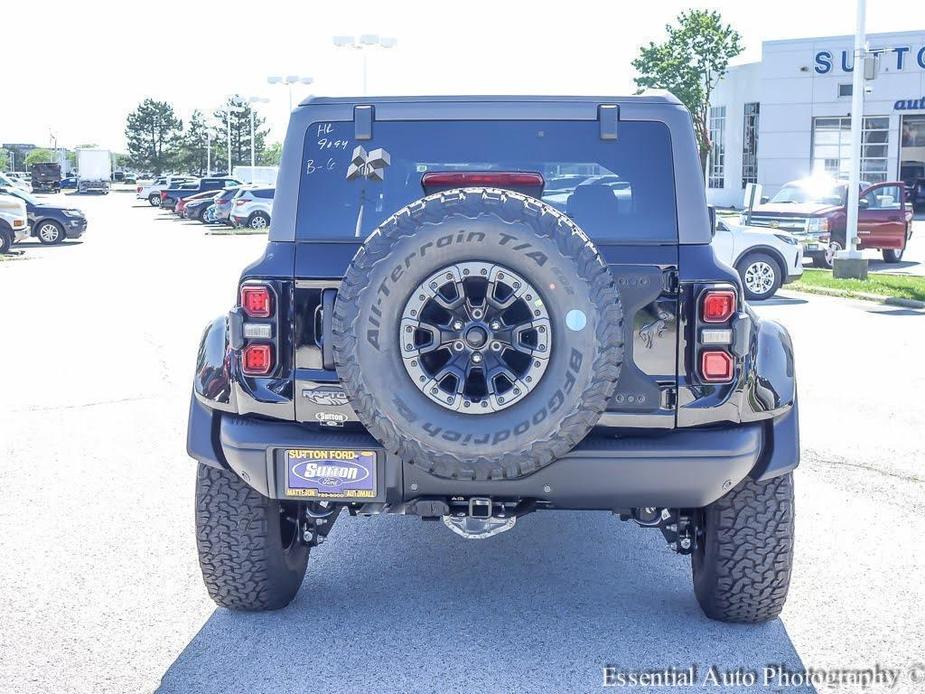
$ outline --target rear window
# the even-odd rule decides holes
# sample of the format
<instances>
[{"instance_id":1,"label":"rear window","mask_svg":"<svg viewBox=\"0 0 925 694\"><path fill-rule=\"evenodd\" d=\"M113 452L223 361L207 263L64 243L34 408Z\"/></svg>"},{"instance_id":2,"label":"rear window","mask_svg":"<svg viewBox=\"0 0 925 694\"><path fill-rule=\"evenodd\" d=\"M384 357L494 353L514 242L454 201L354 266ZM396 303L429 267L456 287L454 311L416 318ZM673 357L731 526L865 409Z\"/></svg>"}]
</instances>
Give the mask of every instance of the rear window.
<instances>
[{"instance_id":1,"label":"rear window","mask_svg":"<svg viewBox=\"0 0 925 694\"><path fill-rule=\"evenodd\" d=\"M618 243L672 243L678 241L672 158L669 131L663 123L634 121L620 123L618 140L601 140L597 121L376 121L373 128L373 140L355 141L353 122L313 123L308 130L304 141L297 223L297 239L363 239L395 211L424 195L421 179L425 173L436 171L516 171L541 173L546 181L542 200L571 216L595 241ZM350 168L355 153L364 167L359 174Z\"/></svg>"},{"instance_id":2,"label":"rear window","mask_svg":"<svg viewBox=\"0 0 925 694\"><path fill-rule=\"evenodd\" d=\"M257 189L253 191L253 195L258 198L271 199L274 197L275 189Z\"/></svg>"}]
</instances>

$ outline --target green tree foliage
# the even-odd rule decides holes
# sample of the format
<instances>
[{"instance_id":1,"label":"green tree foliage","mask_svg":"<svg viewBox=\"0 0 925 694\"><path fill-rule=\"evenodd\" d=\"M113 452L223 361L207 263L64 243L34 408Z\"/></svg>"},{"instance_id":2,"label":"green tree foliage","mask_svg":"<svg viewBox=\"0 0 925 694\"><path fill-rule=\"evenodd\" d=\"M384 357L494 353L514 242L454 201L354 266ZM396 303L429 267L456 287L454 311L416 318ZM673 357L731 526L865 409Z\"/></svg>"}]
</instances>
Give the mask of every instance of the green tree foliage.
<instances>
[{"instance_id":1,"label":"green tree foliage","mask_svg":"<svg viewBox=\"0 0 925 694\"><path fill-rule=\"evenodd\" d=\"M137 168L151 171L158 174L171 168L181 145L182 121L177 117L171 104L148 98L144 100L127 118L125 133L130 161Z\"/></svg>"},{"instance_id":2,"label":"green tree foliage","mask_svg":"<svg viewBox=\"0 0 925 694\"><path fill-rule=\"evenodd\" d=\"M42 163L51 163L55 161L54 154L51 150L37 148L29 151L24 160L24 166L27 171L33 164Z\"/></svg>"},{"instance_id":3,"label":"green tree foliage","mask_svg":"<svg viewBox=\"0 0 925 694\"><path fill-rule=\"evenodd\" d=\"M258 161L258 165L271 166L279 166L282 152L282 143L276 142L267 146L264 150Z\"/></svg>"},{"instance_id":4,"label":"green tree foliage","mask_svg":"<svg viewBox=\"0 0 925 694\"><path fill-rule=\"evenodd\" d=\"M251 145L250 128L250 118L252 110L252 106L243 101L238 95L229 98L222 108L215 111L214 118L222 126L218 136L221 157L217 160L225 164L213 168L224 168L227 164L227 146L228 138L227 113L231 110L230 131L232 167L239 165L250 165L250 149ZM254 110L255 146L255 160L259 161L265 147L265 138L270 130L262 128L266 118L260 117Z\"/></svg>"},{"instance_id":5,"label":"green tree foliage","mask_svg":"<svg viewBox=\"0 0 925 694\"><path fill-rule=\"evenodd\" d=\"M640 49L640 55L631 63L638 73L635 81L638 87L665 89L674 94L690 111L696 133L702 168L705 172L711 144L709 133L709 101L715 86L727 71L729 60L742 52L741 35L729 25L724 24L718 11L690 10L681 13L677 19L677 26L666 25L667 39L661 43L652 42Z\"/></svg>"},{"instance_id":6,"label":"green tree foliage","mask_svg":"<svg viewBox=\"0 0 925 694\"><path fill-rule=\"evenodd\" d=\"M201 176L206 174L209 162L208 149L208 139L211 138L211 153L212 169L216 170L216 162L221 160L221 149L216 141L219 134L209 127L204 115L200 110L194 110L183 133L178 162L182 170Z\"/></svg>"},{"instance_id":7,"label":"green tree foliage","mask_svg":"<svg viewBox=\"0 0 925 694\"><path fill-rule=\"evenodd\" d=\"M7 169L9 165L9 160L8 155L6 150L0 149L0 171L3 171Z\"/></svg>"}]
</instances>

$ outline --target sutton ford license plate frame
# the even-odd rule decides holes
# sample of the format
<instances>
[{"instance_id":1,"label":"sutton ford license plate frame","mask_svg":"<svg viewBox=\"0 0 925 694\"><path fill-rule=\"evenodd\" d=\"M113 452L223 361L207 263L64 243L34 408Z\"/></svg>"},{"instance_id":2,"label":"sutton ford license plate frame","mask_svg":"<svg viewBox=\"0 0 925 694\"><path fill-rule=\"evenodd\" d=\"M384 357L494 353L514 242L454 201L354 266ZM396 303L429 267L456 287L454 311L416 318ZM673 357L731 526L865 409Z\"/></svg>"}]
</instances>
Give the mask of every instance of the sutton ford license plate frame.
<instances>
[{"instance_id":1,"label":"sutton ford license plate frame","mask_svg":"<svg viewBox=\"0 0 925 694\"><path fill-rule=\"evenodd\" d=\"M364 448L318 447L314 448L288 448L280 450L283 463L283 493L286 498L309 500L342 500L363 502L376 500L379 495L379 452Z\"/></svg>"}]
</instances>

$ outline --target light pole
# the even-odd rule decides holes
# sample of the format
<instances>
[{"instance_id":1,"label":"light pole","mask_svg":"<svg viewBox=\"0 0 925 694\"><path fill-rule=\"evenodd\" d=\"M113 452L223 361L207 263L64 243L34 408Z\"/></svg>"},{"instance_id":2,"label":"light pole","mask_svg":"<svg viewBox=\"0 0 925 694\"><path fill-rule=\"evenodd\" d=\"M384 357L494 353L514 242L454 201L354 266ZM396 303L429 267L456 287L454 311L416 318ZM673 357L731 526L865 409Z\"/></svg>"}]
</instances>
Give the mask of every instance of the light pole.
<instances>
[{"instance_id":1,"label":"light pole","mask_svg":"<svg viewBox=\"0 0 925 694\"><path fill-rule=\"evenodd\" d=\"M313 83L313 78L309 76L291 75L287 75L285 76L269 76L266 81L270 84L284 84L288 86L289 108L289 113L292 113L292 84L303 84L307 85Z\"/></svg>"},{"instance_id":2,"label":"light pole","mask_svg":"<svg viewBox=\"0 0 925 694\"><path fill-rule=\"evenodd\" d=\"M251 166L252 170L251 175L253 178L253 169L255 166L255 112L253 104L260 103L268 103L269 99L262 97L252 96L247 98L247 103L250 104L249 110L250 112L250 150Z\"/></svg>"},{"instance_id":3,"label":"light pole","mask_svg":"<svg viewBox=\"0 0 925 694\"><path fill-rule=\"evenodd\" d=\"M833 263L833 276L840 277L867 278L867 264L857 248L857 232L859 200L861 145L863 126L864 78L866 57L865 16L866 0L857 0L856 33L855 32L853 72L851 120L851 148L847 206L846 234L845 249L837 253Z\"/></svg>"},{"instance_id":4,"label":"light pole","mask_svg":"<svg viewBox=\"0 0 925 694\"><path fill-rule=\"evenodd\" d=\"M227 168L226 175L230 176L232 173L232 162L231 139L231 116L232 112L240 112L244 110L241 106L234 105L233 100L236 97L229 97L229 102L226 106L227 145Z\"/></svg>"},{"instance_id":5,"label":"light pole","mask_svg":"<svg viewBox=\"0 0 925 694\"><path fill-rule=\"evenodd\" d=\"M387 49L395 47L397 43L396 38L384 37L374 34L363 34L358 37L350 36L334 36L333 41L334 45L339 48L345 48L359 50L362 56L362 92L363 96L367 96L367 57L368 49L375 48L380 48Z\"/></svg>"}]
</instances>

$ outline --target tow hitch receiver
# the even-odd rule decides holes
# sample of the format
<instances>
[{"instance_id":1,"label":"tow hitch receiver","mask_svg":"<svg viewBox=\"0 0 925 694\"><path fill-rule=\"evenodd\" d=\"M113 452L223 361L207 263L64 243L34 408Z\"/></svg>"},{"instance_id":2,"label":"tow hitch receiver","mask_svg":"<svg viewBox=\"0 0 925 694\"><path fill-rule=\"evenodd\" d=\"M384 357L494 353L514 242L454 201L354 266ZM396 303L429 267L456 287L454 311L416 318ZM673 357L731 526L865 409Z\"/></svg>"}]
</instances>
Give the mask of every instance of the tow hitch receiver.
<instances>
[{"instance_id":1,"label":"tow hitch receiver","mask_svg":"<svg viewBox=\"0 0 925 694\"><path fill-rule=\"evenodd\" d=\"M468 513L462 509L452 511L450 515L443 516L443 523L454 532L468 539L485 539L513 528L516 522L516 515L502 504L494 504L490 498L484 497L471 497L468 504ZM494 511L497 505L497 513Z\"/></svg>"}]
</instances>

